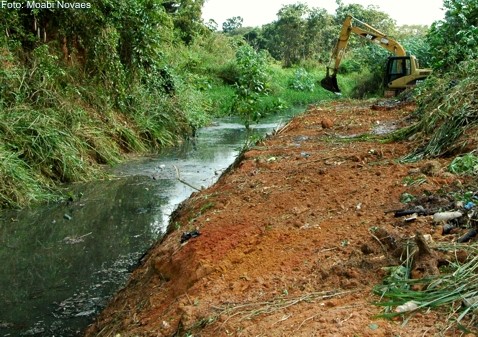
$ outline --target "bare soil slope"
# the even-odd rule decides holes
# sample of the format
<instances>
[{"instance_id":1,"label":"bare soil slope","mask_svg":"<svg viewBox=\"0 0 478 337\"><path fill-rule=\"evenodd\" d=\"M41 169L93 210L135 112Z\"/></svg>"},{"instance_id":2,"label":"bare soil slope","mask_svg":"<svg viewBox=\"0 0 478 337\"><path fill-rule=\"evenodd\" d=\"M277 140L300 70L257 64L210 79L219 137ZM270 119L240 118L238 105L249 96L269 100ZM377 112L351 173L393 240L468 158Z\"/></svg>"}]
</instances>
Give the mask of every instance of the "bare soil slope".
<instances>
[{"instance_id":1,"label":"bare soil slope","mask_svg":"<svg viewBox=\"0 0 478 337\"><path fill-rule=\"evenodd\" d=\"M417 230L441 240L441 228L434 227L426 216L411 224L397 226L397 219L385 211L404 207L399 201L402 192L419 194L424 190L433 191L445 185L456 183L456 177L443 172L444 162L422 162L404 165L394 161L411 149L408 143L384 143L362 135L400 125L414 107L408 105L389 110L372 109L369 102L352 102L344 101L318 107L312 106L271 137L244 153L240 161L213 186L194 195L181 206L174 216L169 234L148 253L142 264L133 274L128 286L117 295L95 324L88 329L87 336L390 336L420 336L453 335L453 331L444 332L446 312L420 312L413 315L404 326L404 318L389 320L373 318L384 310L374 305L379 299L372 291L373 286L381 282L385 274L383 267L398 264L398 256L392 252L393 244L378 236L376 229L399 236L412 236ZM426 174L426 182L418 186L404 186L404 178L421 170ZM181 244L181 234L196 229L202 234Z\"/></svg>"}]
</instances>

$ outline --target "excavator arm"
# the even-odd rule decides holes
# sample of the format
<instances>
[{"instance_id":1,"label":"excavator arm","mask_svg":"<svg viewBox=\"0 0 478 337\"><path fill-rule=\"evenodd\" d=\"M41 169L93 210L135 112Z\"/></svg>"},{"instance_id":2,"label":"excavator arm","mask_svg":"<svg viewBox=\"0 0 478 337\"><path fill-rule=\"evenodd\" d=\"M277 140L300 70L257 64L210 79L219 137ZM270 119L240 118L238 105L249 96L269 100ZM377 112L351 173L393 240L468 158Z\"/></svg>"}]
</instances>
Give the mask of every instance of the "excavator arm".
<instances>
[{"instance_id":1,"label":"excavator arm","mask_svg":"<svg viewBox=\"0 0 478 337\"><path fill-rule=\"evenodd\" d=\"M338 93L340 92L337 82L336 76L351 34L354 33L361 37L379 45L398 57L402 57L407 55L405 49L395 40L371 26L349 15L348 15L344 21L340 34L332 54L331 61L330 63L334 63L333 67L328 66L326 77L321 81L321 85L326 89ZM359 25L354 25L353 23L357 23ZM332 74L330 74L330 70L332 70Z\"/></svg>"}]
</instances>

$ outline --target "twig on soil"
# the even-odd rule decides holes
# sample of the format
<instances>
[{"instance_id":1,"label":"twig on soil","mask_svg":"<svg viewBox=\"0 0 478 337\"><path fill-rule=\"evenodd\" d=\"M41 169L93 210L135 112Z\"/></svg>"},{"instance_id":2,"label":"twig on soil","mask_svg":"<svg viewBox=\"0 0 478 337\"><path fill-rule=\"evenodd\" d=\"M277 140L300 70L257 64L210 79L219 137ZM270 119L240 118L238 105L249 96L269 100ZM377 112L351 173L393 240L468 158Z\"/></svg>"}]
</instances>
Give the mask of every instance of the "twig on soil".
<instances>
[{"instance_id":1,"label":"twig on soil","mask_svg":"<svg viewBox=\"0 0 478 337\"><path fill-rule=\"evenodd\" d=\"M292 120L290 121L279 130L275 133L277 134L281 134L287 130L290 126L292 124Z\"/></svg>"},{"instance_id":2,"label":"twig on soil","mask_svg":"<svg viewBox=\"0 0 478 337\"><path fill-rule=\"evenodd\" d=\"M308 321L312 319L313 319L321 314L322 314L324 313L320 313L318 314L317 314L307 318L301 322L301 323L295 331L295 332L299 331L302 326Z\"/></svg>"},{"instance_id":3,"label":"twig on soil","mask_svg":"<svg viewBox=\"0 0 478 337\"><path fill-rule=\"evenodd\" d=\"M272 326L274 326L276 324L286 320L292 316L292 314L288 314L290 315L285 315L279 320L273 323Z\"/></svg>"},{"instance_id":4,"label":"twig on soil","mask_svg":"<svg viewBox=\"0 0 478 337\"><path fill-rule=\"evenodd\" d=\"M382 243L379 238L372 233L370 231L370 234L380 245L385 253L388 254L388 252L386 248Z\"/></svg>"},{"instance_id":5,"label":"twig on soil","mask_svg":"<svg viewBox=\"0 0 478 337\"><path fill-rule=\"evenodd\" d=\"M173 165L176 171L177 179L180 182L186 185L191 188L195 189L196 191L200 191L202 190L198 188L181 179L179 169L178 170L177 166Z\"/></svg>"},{"instance_id":6,"label":"twig on soil","mask_svg":"<svg viewBox=\"0 0 478 337\"><path fill-rule=\"evenodd\" d=\"M185 295L187 299L191 306L192 305L194 304L191 300L191 299L187 293L185 291Z\"/></svg>"},{"instance_id":7,"label":"twig on soil","mask_svg":"<svg viewBox=\"0 0 478 337\"><path fill-rule=\"evenodd\" d=\"M338 249L340 247L334 247L330 248L324 249L320 251L318 252L320 253L330 251Z\"/></svg>"},{"instance_id":8,"label":"twig on soil","mask_svg":"<svg viewBox=\"0 0 478 337\"><path fill-rule=\"evenodd\" d=\"M340 296L351 293L352 291L335 292L331 291L325 291L323 292L315 292L293 298L287 299L283 297L275 298L269 301L259 302L251 302L238 305L231 303L223 307L212 307L215 309L220 311L218 316L224 314L231 315L221 324L221 328L232 318L241 314L241 320L248 319L264 314L271 314L303 302L311 302L315 300L322 300Z\"/></svg>"}]
</instances>

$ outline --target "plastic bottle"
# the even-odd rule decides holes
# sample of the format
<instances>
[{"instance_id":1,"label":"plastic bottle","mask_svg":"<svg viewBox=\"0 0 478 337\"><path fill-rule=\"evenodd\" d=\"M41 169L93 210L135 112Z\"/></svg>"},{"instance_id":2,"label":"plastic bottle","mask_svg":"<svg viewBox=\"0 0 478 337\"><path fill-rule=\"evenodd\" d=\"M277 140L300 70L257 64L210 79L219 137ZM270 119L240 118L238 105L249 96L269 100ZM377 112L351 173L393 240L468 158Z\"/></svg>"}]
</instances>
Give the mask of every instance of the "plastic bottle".
<instances>
[{"instance_id":1,"label":"plastic bottle","mask_svg":"<svg viewBox=\"0 0 478 337\"><path fill-rule=\"evenodd\" d=\"M433 217L433 221L435 222L439 222L446 221L461 217L464 214L458 211L453 211L455 212L439 212L434 214Z\"/></svg>"}]
</instances>

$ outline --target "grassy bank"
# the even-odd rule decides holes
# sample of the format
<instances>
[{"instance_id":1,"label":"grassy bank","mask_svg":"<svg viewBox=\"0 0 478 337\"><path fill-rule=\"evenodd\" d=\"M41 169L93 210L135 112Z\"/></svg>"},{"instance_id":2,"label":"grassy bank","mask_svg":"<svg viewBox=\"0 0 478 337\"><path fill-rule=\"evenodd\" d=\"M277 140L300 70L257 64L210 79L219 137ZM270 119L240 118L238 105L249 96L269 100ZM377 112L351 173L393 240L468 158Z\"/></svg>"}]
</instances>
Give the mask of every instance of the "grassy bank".
<instances>
[{"instance_id":1,"label":"grassy bank","mask_svg":"<svg viewBox=\"0 0 478 337\"><path fill-rule=\"evenodd\" d=\"M126 153L151 153L181 141L196 128L206 125L215 117L235 114L238 102L238 82L241 75L237 68L236 46L224 36L212 35L188 46L182 45L170 49L163 55L165 64L156 75L161 77L135 76L117 64L119 73L93 74L79 64L64 62L54 44L42 44L26 55L22 49L7 43L2 44L0 56L2 84L0 106L0 207L20 207L37 202L59 199L58 189L65 183L104 178L103 165L113 165L121 161ZM278 63L269 58L265 69L267 90L260 94L252 107L259 117L286 109L336 97L320 87L319 82L325 72L323 67L295 68L285 69ZM298 77L298 72L307 77Z\"/></svg>"}]
</instances>

